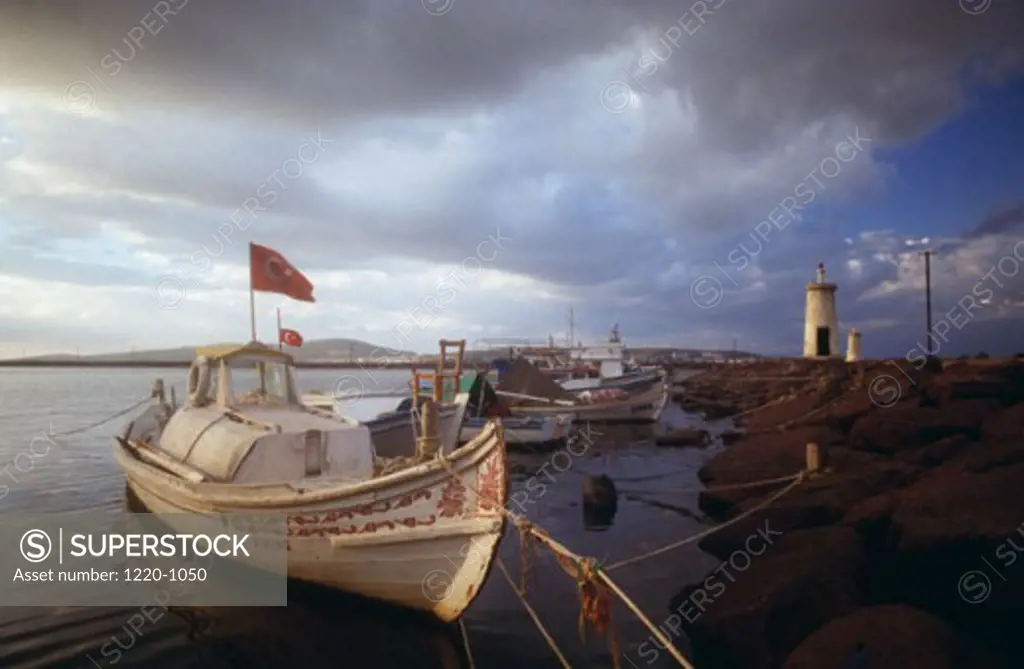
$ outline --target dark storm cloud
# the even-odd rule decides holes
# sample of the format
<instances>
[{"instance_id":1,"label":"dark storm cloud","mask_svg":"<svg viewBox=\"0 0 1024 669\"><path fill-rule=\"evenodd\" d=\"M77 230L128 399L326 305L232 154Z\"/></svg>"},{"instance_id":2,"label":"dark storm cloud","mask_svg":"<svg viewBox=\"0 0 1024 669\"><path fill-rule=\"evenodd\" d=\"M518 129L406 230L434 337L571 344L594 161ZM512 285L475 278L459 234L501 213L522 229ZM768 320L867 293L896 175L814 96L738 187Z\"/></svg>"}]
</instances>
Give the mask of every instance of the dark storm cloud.
<instances>
[{"instance_id":1,"label":"dark storm cloud","mask_svg":"<svg viewBox=\"0 0 1024 669\"><path fill-rule=\"evenodd\" d=\"M80 78L95 86L108 85L120 95L119 78L127 73L139 87L137 95L249 111L267 116L348 117L385 110L426 111L457 105L486 103L512 90L541 67L566 59L622 35L614 4L608 1L547 3L464 2L443 16L430 16L419 0L354 0L342 3L307 0L282 3L269 0L241 3L211 3L181 0L154 3L147 0L101 4L78 0L18 4L0 11L4 32L19 34L10 50L32 55L33 66L9 75L22 83L62 86ZM98 73L101 83L91 80L86 67Z\"/></svg>"},{"instance_id":2,"label":"dark storm cloud","mask_svg":"<svg viewBox=\"0 0 1024 669\"><path fill-rule=\"evenodd\" d=\"M891 279L896 269L831 237L831 225L793 226L773 234L717 310L700 310L689 298L690 282L726 257L851 132L871 137L866 149L818 197L819 202L868 196L883 184L887 173L876 152L916 139L961 108L967 85L1020 71L1024 5L995 2L983 16L969 16L954 2L873 0L841 4L776 1L579 0L511 2L457 0L441 17L428 14L418 0L207 3L168 0L162 3L8 2L0 11L0 58L18 65L0 71L0 86L60 104L68 86L81 79L95 92L95 109L81 108L83 87L62 101L79 114L16 107L0 130L0 170L16 157L42 173L10 171L0 185L8 238L51 246L57 238L98 238L111 223L145 237L147 250L182 257L224 245L222 230L236 230L224 262L244 263L244 238L288 248L289 257L310 270L379 265L383 257L458 263L497 230L513 239L496 267L547 282L591 301L595 321L632 318L636 332L652 335L684 329L756 334L766 342L799 341L803 286L819 259L839 273L848 259L865 261L858 277L844 278L843 298L855 317L881 321L899 315L901 295L861 306L854 298ZM239 227L236 211L319 129L333 144L256 219ZM615 116L602 109L601 89L616 79L632 86L639 104ZM980 233L1006 231L1013 220L1004 214Z\"/></svg>"},{"instance_id":3,"label":"dark storm cloud","mask_svg":"<svg viewBox=\"0 0 1024 669\"><path fill-rule=\"evenodd\" d=\"M968 236L972 238L980 237L991 234L1002 234L1015 231L1019 233L1024 231L1024 202L1020 202L1008 207L993 212L972 230Z\"/></svg>"}]
</instances>

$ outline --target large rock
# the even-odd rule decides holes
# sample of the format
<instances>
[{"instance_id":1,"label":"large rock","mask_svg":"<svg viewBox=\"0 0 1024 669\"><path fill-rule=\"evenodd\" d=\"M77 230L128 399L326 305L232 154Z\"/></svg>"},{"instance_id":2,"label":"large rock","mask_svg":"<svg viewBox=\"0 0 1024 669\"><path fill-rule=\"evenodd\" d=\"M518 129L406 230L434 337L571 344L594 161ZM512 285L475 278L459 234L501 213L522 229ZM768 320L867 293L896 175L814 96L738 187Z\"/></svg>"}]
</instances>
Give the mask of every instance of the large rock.
<instances>
[{"instance_id":1,"label":"large rock","mask_svg":"<svg viewBox=\"0 0 1024 669\"><path fill-rule=\"evenodd\" d=\"M864 540L867 553L874 565L869 591L873 597L905 602L954 622L993 645L1014 636L1013 623L1024 615L1024 494L1024 464L989 467L978 473L977 454L962 454L904 489L889 492L851 507L843 522L855 528ZM975 447L992 449L991 445L977 443Z\"/></svg>"},{"instance_id":2,"label":"large rock","mask_svg":"<svg viewBox=\"0 0 1024 669\"><path fill-rule=\"evenodd\" d=\"M769 506L707 537L700 542L701 549L722 559L738 548L750 533L768 521L773 528L783 532L839 523L851 507L886 491L909 485L920 470L914 467L900 463L873 463L862 461L864 455L837 448L832 455L837 469L820 477L809 479ZM701 494L701 507L722 508L731 503L735 507L734 511L750 509L783 487L781 483L763 489Z\"/></svg>"},{"instance_id":3,"label":"large rock","mask_svg":"<svg viewBox=\"0 0 1024 669\"><path fill-rule=\"evenodd\" d=\"M938 408L907 405L898 405L893 407L873 412L857 420L850 433L849 440L851 448L892 456L900 452L917 449L931 442L960 434L976 439L981 432L982 414L976 411L962 413Z\"/></svg>"},{"instance_id":4,"label":"large rock","mask_svg":"<svg viewBox=\"0 0 1024 669\"><path fill-rule=\"evenodd\" d=\"M987 657L980 651L971 647L944 622L926 613L907 606L892 605L861 608L844 617L833 620L804 640L785 662L782 669L830 669L843 667L858 644L863 644L864 661L861 666L868 669L990 669L998 666L992 658Z\"/></svg>"},{"instance_id":5,"label":"large rock","mask_svg":"<svg viewBox=\"0 0 1024 669\"><path fill-rule=\"evenodd\" d=\"M679 594L672 603L673 612L680 617L692 644L695 665L704 669L768 669L779 666L787 655L809 634L831 619L845 615L860 605L859 585L865 564L858 539L850 528L834 527L802 531L772 537L773 543L768 545L755 534L750 546L714 572L701 585L689 587Z\"/></svg>"},{"instance_id":6,"label":"large rock","mask_svg":"<svg viewBox=\"0 0 1024 669\"><path fill-rule=\"evenodd\" d=\"M999 440L1010 439L1024 440L1024 403L1020 403L988 417L982 424L982 436L987 439Z\"/></svg>"}]
</instances>

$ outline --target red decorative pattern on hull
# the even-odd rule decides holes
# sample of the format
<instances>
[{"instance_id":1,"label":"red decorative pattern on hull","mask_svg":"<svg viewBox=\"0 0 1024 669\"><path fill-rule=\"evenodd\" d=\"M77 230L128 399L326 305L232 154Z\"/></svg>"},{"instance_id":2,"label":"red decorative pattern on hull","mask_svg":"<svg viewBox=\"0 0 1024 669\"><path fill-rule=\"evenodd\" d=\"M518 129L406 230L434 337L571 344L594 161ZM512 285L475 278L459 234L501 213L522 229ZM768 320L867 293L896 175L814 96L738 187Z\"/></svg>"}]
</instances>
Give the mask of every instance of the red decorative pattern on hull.
<instances>
[{"instance_id":1,"label":"red decorative pattern on hull","mask_svg":"<svg viewBox=\"0 0 1024 669\"><path fill-rule=\"evenodd\" d=\"M369 534L375 533L381 530L393 530L399 527L414 528L420 526L428 526L436 523L436 516L432 514L425 518L418 518L412 517L378 521L370 521L362 525L355 525L343 527L294 527L288 529L288 537L301 537L301 538Z\"/></svg>"},{"instance_id":2,"label":"red decorative pattern on hull","mask_svg":"<svg viewBox=\"0 0 1024 669\"><path fill-rule=\"evenodd\" d=\"M497 510L501 505L504 483L504 469L500 455L492 455L483 466L478 477L478 487L477 514Z\"/></svg>"},{"instance_id":3,"label":"red decorative pattern on hull","mask_svg":"<svg viewBox=\"0 0 1024 669\"><path fill-rule=\"evenodd\" d=\"M441 494L441 498L438 502L436 508L441 518L452 518L461 516L465 513L466 489L462 481L457 478L452 477L447 480Z\"/></svg>"},{"instance_id":4,"label":"red decorative pattern on hull","mask_svg":"<svg viewBox=\"0 0 1024 669\"><path fill-rule=\"evenodd\" d=\"M377 515L397 509L409 507L416 501L422 499L430 499L432 495L431 490L421 489L390 500L385 500L316 514L288 516L289 536L291 532L291 526L322 525L335 523L340 520L353 519L357 516L368 516Z\"/></svg>"}]
</instances>

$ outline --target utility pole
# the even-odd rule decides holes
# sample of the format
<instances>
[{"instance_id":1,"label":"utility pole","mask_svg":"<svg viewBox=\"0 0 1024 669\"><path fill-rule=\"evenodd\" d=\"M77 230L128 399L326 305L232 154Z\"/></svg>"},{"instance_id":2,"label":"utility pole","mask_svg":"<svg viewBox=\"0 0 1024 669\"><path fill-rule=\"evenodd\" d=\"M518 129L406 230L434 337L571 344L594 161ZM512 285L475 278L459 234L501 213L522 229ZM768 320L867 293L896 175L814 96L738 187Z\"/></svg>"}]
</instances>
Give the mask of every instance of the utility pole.
<instances>
[{"instance_id":1,"label":"utility pole","mask_svg":"<svg viewBox=\"0 0 1024 669\"><path fill-rule=\"evenodd\" d=\"M933 338L932 333L933 329L932 316L931 283L931 258L935 251L929 249L918 253L925 258L926 303L927 335L927 354L930 358L933 354Z\"/></svg>"},{"instance_id":2,"label":"utility pole","mask_svg":"<svg viewBox=\"0 0 1024 669\"><path fill-rule=\"evenodd\" d=\"M570 329L569 332L569 348L572 349L574 345L574 309L570 307L569 322Z\"/></svg>"}]
</instances>

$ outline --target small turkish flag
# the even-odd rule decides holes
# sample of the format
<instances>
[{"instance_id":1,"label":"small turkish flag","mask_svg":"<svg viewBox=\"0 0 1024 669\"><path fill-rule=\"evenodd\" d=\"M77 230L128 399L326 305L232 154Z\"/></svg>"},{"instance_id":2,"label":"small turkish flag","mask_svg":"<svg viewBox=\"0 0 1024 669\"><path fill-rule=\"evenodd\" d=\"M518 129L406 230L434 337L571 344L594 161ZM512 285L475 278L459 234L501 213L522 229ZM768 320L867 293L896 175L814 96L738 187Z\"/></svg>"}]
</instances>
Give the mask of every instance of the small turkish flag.
<instances>
[{"instance_id":1,"label":"small turkish flag","mask_svg":"<svg viewBox=\"0 0 1024 669\"><path fill-rule=\"evenodd\" d=\"M290 329L281 329L279 335L279 339L282 344L293 347L301 347L303 343L303 339L301 335L298 331Z\"/></svg>"},{"instance_id":2,"label":"small turkish flag","mask_svg":"<svg viewBox=\"0 0 1024 669\"><path fill-rule=\"evenodd\" d=\"M250 273L251 287L253 291L283 294L299 301L315 302L313 295L313 284L278 252L270 248L250 243Z\"/></svg>"}]
</instances>

